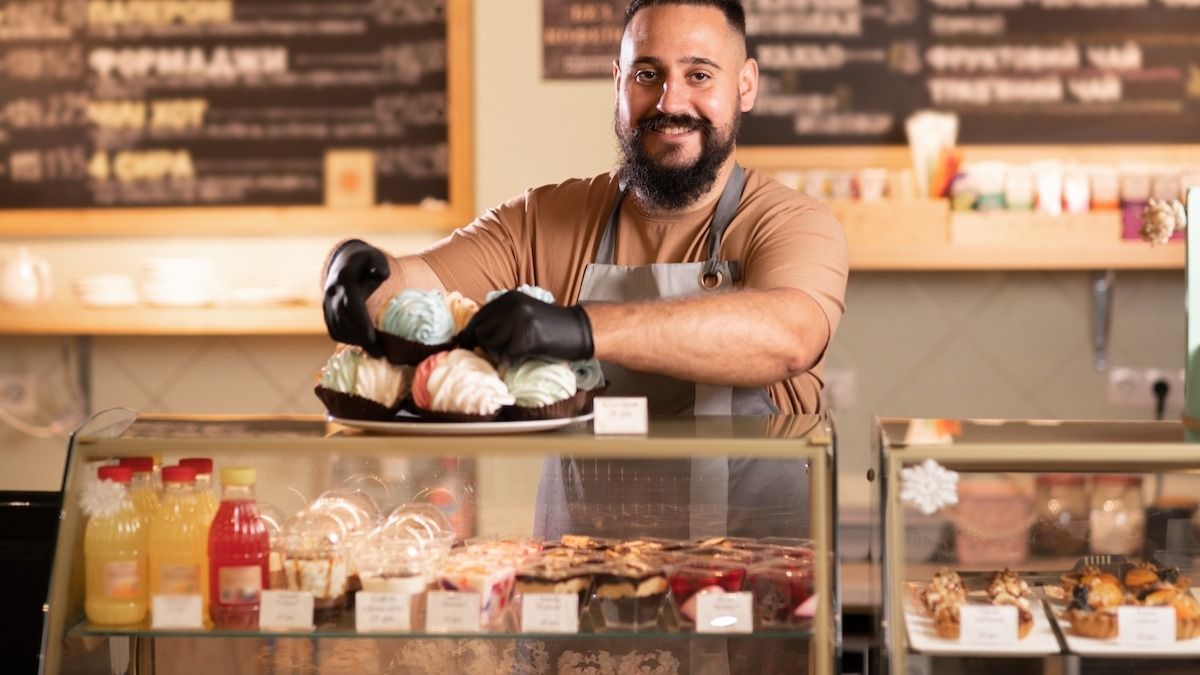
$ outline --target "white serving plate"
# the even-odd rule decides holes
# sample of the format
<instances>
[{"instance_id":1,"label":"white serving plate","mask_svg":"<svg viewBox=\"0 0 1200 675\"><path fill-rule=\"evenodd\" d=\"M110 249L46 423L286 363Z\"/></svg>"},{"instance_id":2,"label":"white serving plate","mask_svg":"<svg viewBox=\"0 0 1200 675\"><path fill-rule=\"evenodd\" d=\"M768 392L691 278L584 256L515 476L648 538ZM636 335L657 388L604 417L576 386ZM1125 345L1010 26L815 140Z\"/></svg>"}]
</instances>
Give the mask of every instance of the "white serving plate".
<instances>
[{"instance_id":1,"label":"white serving plate","mask_svg":"<svg viewBox=\"0 0 1200 675\"><path fill-rule=\"evenodd\" d=\"M1038 597L1030 598L1034 624L1026 638L1016 640L1010 645L982 645L960 640L947 639L937 636L932 619L911 606L911 601L905 600L904 615L909 645L914 651L931 654L950 655L1044 655L1061 653L1062 648L1043 604Z\"/></svg>"},{"instance_id":2,"label":"white serving plate","mask_svg":"<svg viewBox=\"0 0 1200 675\"><path fill-rule=\"evenodd\" d=\"M593 412L575 417L540 420L501 421L457 423L416 421L381 421L346 419L328 415L327 419L331 422L341 425L362 430L386 434L401 435L435 435L444 436L471 435L514 434L557 429L592 420Z\"/></svg>"}]
</instances>

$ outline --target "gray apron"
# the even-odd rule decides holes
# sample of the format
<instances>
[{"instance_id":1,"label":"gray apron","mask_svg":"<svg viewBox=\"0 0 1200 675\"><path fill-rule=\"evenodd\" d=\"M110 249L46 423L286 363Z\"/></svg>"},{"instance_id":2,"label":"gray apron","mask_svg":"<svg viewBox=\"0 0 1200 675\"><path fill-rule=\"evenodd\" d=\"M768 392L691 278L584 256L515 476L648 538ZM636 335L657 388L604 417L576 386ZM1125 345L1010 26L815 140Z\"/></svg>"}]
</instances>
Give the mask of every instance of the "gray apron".
<instances>
[{"instance_id":1,"label":"gray apron","mask_svg":"<svg viewBox=\"0 0 1200 675\"><path fill-rule=\"evenodd\" d=\"M535 534L550 539L569 533L618 538L643 537L694 538L730 535L757 536L796 534L807 530L807 468L785 460L722 458L611 460L564 457L546 457L539 487ZM662 263L638 266L613 265L620 209L626 191L621 187L599 243L595 261L585 269L578 301L625 302L684 297L731 290L740 279L740 262L720 259L722 237L737 210L745 182L744 170L737 164L717 203L707 240L707 261L692 263ZM740 388L700 384L632 370L608 362L601 364L608 384L606 396L646 396L651 415L773 415L778 413L765 388ZM794 525L785 527L778 517Z\"/></svg>"}]
</instances>

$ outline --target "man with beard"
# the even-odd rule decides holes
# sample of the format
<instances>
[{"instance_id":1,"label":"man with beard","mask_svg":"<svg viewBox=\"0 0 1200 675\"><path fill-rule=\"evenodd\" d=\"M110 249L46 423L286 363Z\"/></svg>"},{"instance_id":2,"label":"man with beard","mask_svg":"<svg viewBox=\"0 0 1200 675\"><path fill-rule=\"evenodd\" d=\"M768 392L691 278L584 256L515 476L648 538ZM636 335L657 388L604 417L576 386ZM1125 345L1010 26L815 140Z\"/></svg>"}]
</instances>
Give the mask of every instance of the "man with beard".
<instances>
[{"instance_id":1,"label":"man with beard","mask_svg":"<svg viewBox=\"0 0 1200 675\"><path fill-rule=\"evenodd\" d=\"M490 210L447 238L416 254L396 258L354 239L334 250L326 269L325 318L332 338L380 353L372 323L388 299L404 288L452 289L479 301L490 291L530 284L549 289L560 304L549 304L512 291L484 306L459 337L463 347L483 347L500 361L543 356L569 361L598 358L609 383L607 395L647 395L652 414L759 414L816 412L819 406L821 360L843 310L848 257L842 228L821 204L735 162L733 153L741 114L752 109L758 89L758 66L746 52L744 12L738 0L631 0L619 57L613 67L616 95L614 126L622 155L613 172L536 188Z\"/></svg>"}]
</instances>

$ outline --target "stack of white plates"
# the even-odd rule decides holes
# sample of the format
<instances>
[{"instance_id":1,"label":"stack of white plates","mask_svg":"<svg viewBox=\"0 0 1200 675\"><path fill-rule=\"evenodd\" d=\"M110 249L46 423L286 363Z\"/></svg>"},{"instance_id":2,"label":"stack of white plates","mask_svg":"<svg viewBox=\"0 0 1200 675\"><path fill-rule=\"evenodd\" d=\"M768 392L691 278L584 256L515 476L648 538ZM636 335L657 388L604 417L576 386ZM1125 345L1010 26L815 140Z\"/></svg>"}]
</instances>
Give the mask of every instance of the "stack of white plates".
<instances>
[{"instance_id":1,"label":"stack of white plates","mask_svg":"<svg viewBox=\"0 0 1200 675\"><path fill-rule=\"evenodd\" d=\"M77 279L74 284L74 289L81 302L86 306L95 307L125 307L136 305L139 301L133 278L127 275L117 274L95 274Z\"/></svg>"},{"instance_id":2,"label":"stack of white plates","mask_svg":"<svg viewBox=\"0 0 1200 675\"><path fill-rule=\"evenodd\" d=\"M143 264L141 290L146 303L158 306L195 307L212 304L217 290L211 262L204 258L173 257L149 259Z\"/></svg>"}]
</instances>

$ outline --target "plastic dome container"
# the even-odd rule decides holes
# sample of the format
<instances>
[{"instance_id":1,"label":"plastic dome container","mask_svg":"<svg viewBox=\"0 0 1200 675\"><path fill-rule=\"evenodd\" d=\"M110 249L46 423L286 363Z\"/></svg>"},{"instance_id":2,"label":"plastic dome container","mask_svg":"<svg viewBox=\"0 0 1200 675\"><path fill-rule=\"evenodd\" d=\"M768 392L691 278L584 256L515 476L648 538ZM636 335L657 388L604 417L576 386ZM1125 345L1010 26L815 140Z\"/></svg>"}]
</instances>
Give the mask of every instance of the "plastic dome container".
<instances>
[{"instance_id":1,"label":"plastic dome container","mask_svg":"<svg viewBox=\"0 0 1200 675\"><path fill-rule=\"evenodd\" d=\"M283 569L282 533L286 519L281 511L272 505L260 502L258 504L260 518L268 532L270 549L269 564L269 589L287 589L287 581Z\"/></svg>"},{"instance_id":2,"label":"plastic dome container","mask_svg":"<svg viewBox=\"0 0 1200 675\"><path fill-rule=\"evenodd\" d=\"M424 593L430 578L431 557L420 540L409 536L407 532L390 532L386 526L381 526L368 533L358 544L355 550L355 557L363 590L371 592L392 592L414 594Z\"/></svg>"},{"instance_id":3,"label":"plastic dome container","mask_svg":"<svg viewBox=\"0 0 1200 675\"><path fill-rule=\"evenodd\" d=\"M314 599L314 624L338 623L345 606L348 587L347 581L348 533L340 521L328 513L305 509L288 519L284 525L282 543L284 572L289 590L310 592Z\"/></svg>"}]
</instances>

